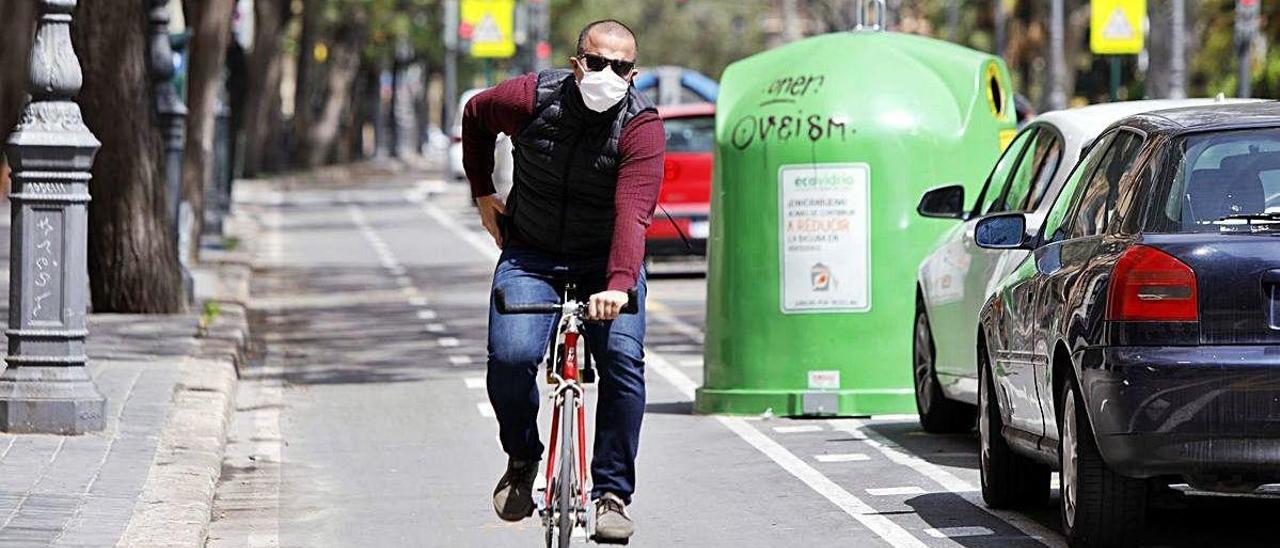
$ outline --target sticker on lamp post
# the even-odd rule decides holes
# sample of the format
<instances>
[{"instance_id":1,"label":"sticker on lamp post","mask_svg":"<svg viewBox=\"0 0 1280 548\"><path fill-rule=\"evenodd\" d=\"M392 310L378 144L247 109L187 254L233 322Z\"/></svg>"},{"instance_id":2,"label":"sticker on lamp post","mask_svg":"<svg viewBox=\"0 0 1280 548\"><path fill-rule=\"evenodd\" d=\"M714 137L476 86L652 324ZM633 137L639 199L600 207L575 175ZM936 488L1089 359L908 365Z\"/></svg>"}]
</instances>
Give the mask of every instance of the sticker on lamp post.
<instances>
[{"instance_id":1,"label":"sticker on lamp post","mask_svg":"<svg viewBox=\"0 0 1280 548\"><path fill-rule=\"evenodd\" d=\"M781 309L785 314L804 313L864 312L870 311L869 165L864 163L845 164L814 164L781 166L779 170L779 234Z\"/></svg>"}]
</instances>

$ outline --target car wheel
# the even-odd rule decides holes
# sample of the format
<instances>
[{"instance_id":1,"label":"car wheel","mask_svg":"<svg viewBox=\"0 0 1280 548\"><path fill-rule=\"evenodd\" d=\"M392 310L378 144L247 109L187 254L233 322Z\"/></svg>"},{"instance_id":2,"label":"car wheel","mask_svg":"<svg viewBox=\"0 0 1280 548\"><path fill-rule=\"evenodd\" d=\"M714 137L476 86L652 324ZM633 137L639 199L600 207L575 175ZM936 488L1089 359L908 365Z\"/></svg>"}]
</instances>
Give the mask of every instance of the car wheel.
<instances>
[{"instance_id":1,"label":"car wheel","mask_svg":"<svg viewBox=\"0 0 1280 548\"><path fill-rule=\"evenodd\" d=\"M1061 472L1059 477L1061 498L1060 507L1062 527L1071 547L1137 546L1144 529L1147 498L1147 481L1123 476L1110 470L1102 459L1085 413L1083 403L1074 382L1064 383L1059 407L1061 411L1059 419Z\"/></svg>"},{"instance_id":2,"label":"car wheel","mask_svg":"<svg viewBox=\"0 0 1280 548\"><path fill-rule=\"evenodd\" d=\"M967 432L973 428L977 411L973 406L946 398L937 380L934 367L935 349L929 322L921 302L917 304L913 342L913 367L916 405L921 426L928 433L950 433Z\"/></svg>"},{"instance_id":3,"label":"car wheel","mask_svg":"<svg viewBox=\"0 0 1280 548\"><path fill-rule=\"evenodd\" d=\"M993 508L1026 508L1044 506L1049 502L1051 472L1048 467L1014 451L1003 437L1002 430L1003 422L985 349L979 349L979 401L980 465L982 496L987 505Z\"/></svg>"}]
</instances>

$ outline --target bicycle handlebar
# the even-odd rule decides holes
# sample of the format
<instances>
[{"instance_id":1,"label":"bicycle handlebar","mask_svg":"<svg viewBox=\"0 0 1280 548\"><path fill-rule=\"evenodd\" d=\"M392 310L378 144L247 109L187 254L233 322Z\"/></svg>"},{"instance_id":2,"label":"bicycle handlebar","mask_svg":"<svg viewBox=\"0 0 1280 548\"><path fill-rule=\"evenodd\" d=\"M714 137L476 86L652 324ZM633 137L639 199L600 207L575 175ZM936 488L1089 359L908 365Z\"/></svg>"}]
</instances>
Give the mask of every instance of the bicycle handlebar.
<instances>
[{"instance_id":1,"label":"bicycle handlebar","mask_svg":"<svg viewBox=\"0 0 1280 548\"><path fill-rule=\"evenodd\" d=\"M546 314L560 312L564 306L560 303L507 303L503 289L498 288L494 295L495 307L500 314ZM639 310L637 290L633 289L627 290L628 302L621 310L621 314L636 314ZM586 309L587 303L579 303L580 311Z\"/></svg>"}]
</instances>

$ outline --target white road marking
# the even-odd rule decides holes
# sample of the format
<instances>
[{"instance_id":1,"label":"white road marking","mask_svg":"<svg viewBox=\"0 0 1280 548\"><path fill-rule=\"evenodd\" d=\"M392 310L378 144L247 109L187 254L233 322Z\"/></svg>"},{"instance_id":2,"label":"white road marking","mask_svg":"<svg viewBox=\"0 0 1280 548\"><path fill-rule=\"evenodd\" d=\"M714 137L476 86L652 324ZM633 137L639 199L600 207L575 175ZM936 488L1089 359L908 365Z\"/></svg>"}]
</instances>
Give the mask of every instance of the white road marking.
<instances>
[{"instance_id":1,"label":"white road marking","mask_svg":"<svg viewBox=\"0 0 1280 548\"><path fill-rule=\"evenodd\" d=\"M901 548L922 548L927 546L908 531L868 505L739 417L716 416L716 420L792 475L800 480L889 544ZM421 208L444 228L470 244L487 258L496 261L501 253L491 241L463 228L436 206L425 201ZM649 367L690 400L694 400L697 384L678 368L668 362L658 353L650 351L647 355ZM690 336L702 343L703 337L700 330L677 320L672 326L683 325ZM656 314L661 319L666 314Z\"/></svg>"},{"instance_id":2,"label":"white road marking","mask_svg":"<svg viewBox=\"0 0 1280 548\"><path fill-rule=\"evenodd\" d=\"M426 325L426 330L429 332L438 333L446 331L446 326L442 323L431 323Z\"/></svg>"},{"instance_id":3,"label":"white road marking","mask_svg":"<svg viewBox=\"0 0 1280 548\"><path fill-rule=\"evenodd\" d=\"M870 457L866 454L854 453L849 453L845 454L820 454L814 456L815 460L825 463L856 462L869 461Z\"/></svg>"},{"instance_id":4,"label":"white road marking","mask_svg":"<svg viewBox=\"0 0 1280 548\"><path fill-rule=\"evenodd\" d=\"M426 306L428 302L426 298L420 295L416 295L409 297L408 302L411 306Z\"/></svg>"},{"instance_id":5,"label":"white road marking","mask_svg":"<svg viewBox=\"0 0 1280 548\"><path fill-rule=\"evenodd\" d=\"M486 386L486 379L483 377L469 377L464 379L465 386L469 389L484 389Z\"/></svg>"},{"instance_id":6,"label":"white road marking","mask_svg":"<svg viewBox=\"0 0 1280 548\"><path fill-rule=\"evenodd\" d=\"M928 535L935 538L957 538L994 535L994 531L988 528L977 526L958 526L956 527L932 528L925 529L924 532Z\"/></svg>"},{"instance_id":7,"label":"white road marking","mask_svg":"<svg viewBox=\"0 0 1280 548\"><path fill-rule=\"evenodd\" d=\"M425 201L421 203L421 207L426 214L447 230L470 245L488 259L496 261L501 253L492 240L487 234L483 236L477 233L464 228L454 219L434 204Z\"/></svg>"},{"instance_id":8,"label":"white road marking","mask_svg":"<svg viewBox=\"0 0 1280 548\"><path fill-rule=\"evenodd\" d=\"M775 433L784 434L818 432L823 430L822 426L814 425L800 425L796 426L783 426L773 427L772 429Z\"/></svg>"},{"instance_id":9,"label":"white road marking","mask_svg":"<svg viewBox=\"0 0 1280 548\"><path fill-rule=\"evenodd\" d=\"M438 340L438 344L443 347L455 347L459 346L460 342L457 338L451 337L443 337Z\"/></svg>"},{"instance_id":10,"label":"white road marking","mask_svg":"<svg viewBox=\"0 0 1280 548\"><path fill-rule=\"evenodd\" d=\"M401 275L394 277L398 285L405 286L409 286L413 285L412 279L407 276Z\"/></svg>"},{"instance_id":11,"label":"white road marking","mask_svg":"<svg viewBox=\"0 0 1280 548\"><path fill-rule=\"evenodd\" d=\"M875 496L895 496L916 495L925 494L926 492L923 488L912 486L904 487L872 488L866 490L868 494Z\"/></svg>"},{"instance_id":12,"label":"white road marking","mask_svg":"<svg viewBox=\"0 0 1280 548\"><path fill-rule=\"evenodd\" d=\"M425 320L433 320L437 318L437 313L432 310L418 310L416 313L417 318Z\"/></svg>"},{"instance_id":13,"label":"white road marking","mask_svg":"<svg viewBox=\"0 0 1280 548\"><path fill-rule=\"evenodd\" d=\"M491 405L487 402L478 402L476 406L481 416L489 418L495 417L495 413Z\"/></svg>"},{"instance_id":14,"label":"white road marking","mask_svg":"<svg viewBox=\"0 0 1280 548\"><path fill-rule=\"evenodd\" d=\"M646 306L651 310L655 312L651 317L675 331L686 336L700 344L705 344L705 335L702 329L696 326L678 318L671 312L670 308L657 301L647 301Z\"/></svg>"},{"instance_id":15,"label":"white road marking","mask_svg":"<svg viewBox=\"0 0 1280 548\"><path fill-rule=\"evenodd\" d=\"M770 438L739 417L725 416L715 416L719 422L743 440L772 460L779 466L798 479L891 545L897 547L914 548L927 546L908 531L877 511ZM649 368L692 400L697 386L687 375L655 352L650 351L647 355Z\"/></svg>"},{"instance_id":16,"label":"white road marking","mask_svg":"<svg viewBox=\"0 0 1280 548\"><path fill-rule=\"evenodd\" d=\"M901 449L897 444L873 429L865 427L865 422L855 419L831 420L832 428L858 436L864 436L868 445L876 449L892 462L908 467L938 484L947 491L955 493L968 502L1007 523L1024 534L1052 548L1065 548L1066 544L1056 532L1019 513L992 509L987 507L981 497L980 489L939 466Z\"/></svg>"},{"instance_id":17,"label":"white road marking","mask_svg":"<svg viewBox=\"0 0 1280 548\"><path fill-rule=\"evenodd\" d=\"M465 355L452 355L448 357L451 364L457 366L470 365L472 362L472 357Z\"/></svg>"},{"instance_id":18,"label":"white road marking","mask_svg":"<svg viewBox=\"0 0 1280 548\"><path fill-rule=\"evenodd\" d=\"M400 265L398 264L388 267L392 274L396 276L402 276L407 274L407 269Z\"/></svg>"}]
</instances>

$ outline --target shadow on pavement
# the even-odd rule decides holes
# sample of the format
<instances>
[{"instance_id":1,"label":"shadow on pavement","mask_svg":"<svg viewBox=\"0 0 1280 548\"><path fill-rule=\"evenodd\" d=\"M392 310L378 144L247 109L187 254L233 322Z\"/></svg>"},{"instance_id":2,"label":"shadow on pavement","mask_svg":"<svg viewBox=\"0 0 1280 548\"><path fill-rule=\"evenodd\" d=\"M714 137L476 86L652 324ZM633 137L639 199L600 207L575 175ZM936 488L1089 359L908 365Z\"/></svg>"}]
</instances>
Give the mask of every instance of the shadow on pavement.
<instances>
[{"instance_id":1,"label":"shadow on pavement","mask_svg":"<svg viewBox=\"0 0 1280 548\"><path fill-rule=\"evenodd\" d=\"M693 415L693 402L689 401L681 401L677 402L648 403L645 407L645 414L687 415Z\"/></svg>"},{"instance_id":2,"label":"shadow on pavement","mask_svg":"<svg viewBox=\"0 0 1280 548\"><path fill-rule=\"evenodd\" d=\"M411 306L384 270L374 267L352 266L305 269L276 268L259 273L255 281L255 294L289 295L266 309L251 312L256 348L267 348L278 356L282 366L278 369L254 372L258 378L281 377L290 384L316 385L411 382L432 378L434 374L464 366L479 367L485 355L485 330L463 329L455 323L447 324L419 318L416 314L421 308ZM453 308L464 305L472 311L476 304L439 302L430 306L441 317L457 316Z\"/></svg>"},{"instance_id":3,"label":"shadow on pavement","mask_svg":"<svg viewBox=\"0 0 1280 548\"><path fill-rule=\"evenodd\" d=\"M878 422L869 423L865 428L888 438L912 454L934 464L972 469L977 471L979 464L978 460L979 444L976 430L958 434L930 434L923 431L916 421L890 423Z\"/></svg>"},{"instance_id":4,"label":"shadow on pavement","mask_svg":"<svg viewBox=\"0 0 1280 548\"><path fill-rule=\"evenodd\" d=\"M1019 530L954 493L931 493L914 497L904 502L936 531L928 532L931 536L943 536L962 546L976 548L999 547L1042 547L1043 543ZM1040 510L1028 516L1048 527L1056 529L1056 518L1046 523Z\"/></svg>"}]
</instances>

